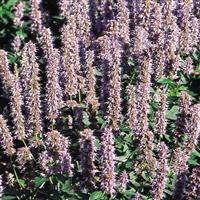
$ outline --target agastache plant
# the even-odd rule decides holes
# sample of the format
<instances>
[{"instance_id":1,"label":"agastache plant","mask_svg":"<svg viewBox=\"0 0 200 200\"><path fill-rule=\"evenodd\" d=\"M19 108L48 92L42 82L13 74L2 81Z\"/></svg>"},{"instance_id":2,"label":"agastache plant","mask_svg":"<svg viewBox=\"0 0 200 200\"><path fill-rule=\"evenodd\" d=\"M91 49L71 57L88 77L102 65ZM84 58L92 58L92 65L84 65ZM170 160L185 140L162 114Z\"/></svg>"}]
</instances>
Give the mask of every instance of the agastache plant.
<instances>
[{"instance_id":1,"label":"agastache plant","mask_svg":"<svg viewBox=\"0 0 200 200\"><path fill-rule=\"evenodd\" d=\"M135 0L64 0L50 1L35 0L23 1L11 0L7 1L3 0L0 6L0 13L2 25L0 33L0 43L6 50L0 50L0 199L75 199L130 199L140 200L144 199L161 200L165 199L180 200L194 200L199 198L199 168L198 164L200 124L200 110L198 85L199 75L200 13L200 3L196 0Z\"/></svg>"}]
</instances>

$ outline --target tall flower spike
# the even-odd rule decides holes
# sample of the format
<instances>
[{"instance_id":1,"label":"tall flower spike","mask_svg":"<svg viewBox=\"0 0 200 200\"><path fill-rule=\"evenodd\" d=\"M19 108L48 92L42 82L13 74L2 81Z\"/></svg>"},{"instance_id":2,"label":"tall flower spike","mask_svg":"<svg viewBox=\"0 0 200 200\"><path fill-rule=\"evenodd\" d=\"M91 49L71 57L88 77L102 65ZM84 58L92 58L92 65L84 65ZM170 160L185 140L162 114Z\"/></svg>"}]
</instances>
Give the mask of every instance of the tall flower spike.
<instances>
[{"instance_id":1,"label":"tall flower spike","mask_svg":"<svg viewBox=\"0 0 200 200\"><path fill-rule=\"evenodd\" d=\"M156 2L154 2L153 5L152 11L150 17L150 28L149 33L150 31L150 36L153 42L155 42L159 36L159 35L162 30L162 8L160 4Z\"/></svg>"},{"instance_id":2,"label":"tall flower spike","mask_svg":"<svg viewBox=\"0 0 200 200\"><path fill-rule=\"evenodd\" d=\"M41 0L30 0L31 10L31 15L30 13L32 23L31 26L31 28L32 32L36 33L40 33L42 26L42 16L40 8L40 4Z\"/></svg>"},{"instance_id":3,"label":"tall flower spike","mask_svg":"<svg viewBox=\"0 0 200 200\"><path fill-rule=\"evenodd\" d=\"M1 80L5 88L8 90L12 87L13 80L13 76L9 69L9 66L7 56L7 52L3 50L0 50L0 74Z\"/></svg>"},{"instance_id":4,"label":"tall flower spike","mask_svg":"<svg viewBox=\"0 0 200 200\"><path fill-rule=\"evenodd\" d=\"M188 188L186 194L187 197L186 198L187 200L191 200L198 199L198 198L200 194L200 167L199 166L195 167L192 171L192 173L189 178Z\"/></svg>"},{"instance_id":5,"label":"tall flower spike","mask_svg":"<svg viewBox=\"0 0 200 200\"><path fill-rule=\"evenodd\" d=\"M115 164L114 160L115 158L115 152L113 135L112 130L111 128L105 128L105 129L101 138L102 140L101 153L102 157L101 176L101 187L103 191L112 196L115 191L115 170L114 172Z\"/></svg>"},{"instance_id":6,"label":"tall flower spike","mask_svg":"<svg viewBox=\"0 0 200 200\"><path fill-rule=\"evenodd\" d=\"M59 109L61 108L62 104L62 94L60 85L59 80L59 74L60 58L60 54L58 50L53 47L53 40L50 29L44 28L43 27L41 37L40 39L42 43L42 47L47 64L46 69L47 82L46 87L47 92L46 97L46 116L49 122L54 123L56 120L59 114Z\"/></svg>"},{"instance_id":7,"label":"tall flower spike","mask_svg":"<svg viewBox=\"0 0 200 200\"><path fill-rule=\"evenodd\" d=\"M33 156L31 153L29 148L27 147L20 147L22 148L18 148L17 151L17 156L16 160L19 165L18 167L21 171L25 171L26 167L26 163L27 165L31 160L32 162Z\"/></svg>"},{"instance_id":8,"label":"tall flower spike","mask_svg":"<svg viewBox=\"0 0 200 200\"><path fill-rule=\"evenodd\" d=\"M177 5L177 13L179 14L178 21L181 31L180 43L181 49L185 54L189 53L190 49L190 19L192 7L192 1L190 0L187 1L183 0L183 2L180 1L180 6L178 2Z\"/></svg>"},{"instance_id":9,"label":"tall flower spike","mask_svg":"<svg viewBox=\"0 0 200 200\"><path fill-rule=\"evenodd\" d=\"M156 200L161 200L163 197L163 195L166 183L167 176L168 170L168 166L167 155L168 149L165 143L163 142L162 141L159 145L159 156L157 168L157 173L154 179L153 178L151 193L153 199Z\"/></svg>"},{"instance_id":10,"label":"tall flower spike","mask_svg":"<svg viewBox=\"0 0 200 200\"><path fill-rule=\"evenodd\" d=\"M54 171L52 172L56 173L60 173L69 174L71 173L72 164L71 163L71 157L68 149L69 147L69 142L67 138L63 136L57 131L53 131L47 133L46 135L46 139L45 143L50 156L52 157L55 163Z\"/></svg>"},{"instance_id":11,"label":"tall flower spike","mask_svg":"<svg viewBox=\"0 0 200 200\"><path fill-rule=\"evenodd\" d=\"M58 76L59 69L58 69L60 62L60 58L59 51L56 49L55 48L49 60L46 68L47 78L46 91L47 89L46 100L46 116L49 121L49 122L54 123L56 120L59 114L59 109L61 108L62 104L62 96L61 89L59 83L59 74Z\"/></svg>"},{"instance_id":12,"label":"tall flower spike","mask_svg":"<svg viewBox=\"0 0 200 200\"><path fill-rule=\"evenodd\" d=\"M133 38L131 42L132 42L132 50L133 54L137 59L143 52L143 51L147 49L149 41L148 43L148 33L143 27L137 26L136 26L133 32L134 32L133 34Z\"/></svg>"},{"instance_id":13,"label":"tall flower spike","mask_svg":"<svg viewBox=\"0 0 200 200\"><path fill-rule=\"evenodd\" d=\"M76 15L75 15L77 26L77 35L79 42L80 50L80 54L83 60L83 62L86 54L86 49L90 46L92 42L91 40L93 36L92 35L91 27L90 10L90 1L88 0L79 0L79 2L75 4L76 8Z\"/></svg>"},{"instance_id":14,"label":"tall flower spike","mask_svg":"<svg viewBox=\"0 0 200 200\"><path fill-rule=\"evenodd\" d=\"M69 18L69 22L68 24L63 26L62 31L61 40L62 38L62 68L64 80L64 92L66 97L76 95L78 92L78 85L79 87L78 78L78 73L80 73L80 63L79 52L78 41L76 35L76 27L74 15Z\"/></svg>"},{"instance_id":15,"label":"tall flower spike","mask_svg":"<svg viewBox=\"0 0 200 200\"><path fill-rule=\"evenodd\" d=\"M93 111L96 111L98 107L98 100L96 94L95 88L96 84L95 70L94 61L94 55L93 51L89 50L88 52L87 50L86 62L87 60L87 66L86 83L86 101L87 105L91 105Z\"/></svg>"},{"instance_id":16,"label":"tall flower spike","mask_svg":"<svg viewBox=\"0 0 200 200\"><path fill-rule=\"evenodd\" d=\"M193 16L191 18L191 25L190 29L191 29L190 33L190 37L191 49L194 50L195 50L195 45L196 47L199 41L199 35L200 33L199 28L200 24L199 23L199 19Z\"/></svg>"},{"instance_id":17,"label":"tall flower spike","mask_svg":"<svg viewBox=\"0 0 200 200\"><path fill-rule=\"evenodd\" d=\"M175 149L173 153L173 162L172 169L173 169L176 176L176 179L174 185L173 197L172 195L173 200L180 199L182 199L183 198L186 184L186 175L188 170L187 159L188 161L188 156L187 152L183 149L179 147Z\"/></svg>"},{"instance_id":18,"label":"tall flower spike","mask_svg":"<svg viewBox=\"0 0 200 200\"><path fill-rule=\"evenodd\" d=\"M21 49L22 43L22 38L23 40L22 36L18 35L16 35L11 45L12 45L13 48L15 53L18 55L19 55Z\"/></svg>"},{"instance_id":19,"label":"tall flower spike","mask_svg":"<svg viewBox=\"0 0 200 200\"><path fill-rule=\"evenodd\" d=\"M11 134L9 131L8 126L7 128L7 123L3 116L1 114L0 116L0 138L1 142L0 143L1 147L4 151L5 154L9 156L13 155L15 152L13 141Z\"/></svg>"},{"instance_id":20,"label":"tall flower spike","mask_svg":"<svg viewBox=\"0 0 200 200\"><path fill-rule=\"evenodd\" d=\"M47 175L51 175L53 171L52 170L51 166L50 166L53 161L53 158L49 156L47 151L44 151L39 154L38 162L41 172L39 173L43 176Z\"/></svg>"},{"instance_id":21,"label":"tall flower spike","mask_svg":"<svg viewBox=\"0 0 200 200\"><path fill-rule=\"evenodd\" d=\"M25 138L26 136L25 134L24 117L22 114L22 101L21 90L19 82L18 77L14 77L14 75L10 72L7 58L7 54L4 50L0 50L0 75L5 88L10 94L10 100L11 116L13 121L14 131L15 137L20 140Z\"/></svg>"},{"instance_id":22,"label":"tall flower spike","mask_svg":"<svg viewBox=\"0 0 200 200\"><path fill-rule=\"evenodd\" d=\"M161 136L161 137L165 134L166 130L167 123L166 119L167 103L167 98L166 94L164 90L162 90L160 96L160 101L158 109L155 116L156 121L155 124L155 130L156 134Z\"/></svg>"},{"instance_id":23,"label":"tall flower spike","mask_svg":"<svg viewBox=\"0 0 200 200\"><path fill-rule=\"evenodd\" d=\"M186 74L190 75L193 71L194 69L193 61L191 57L187 57L189 58L186 58L184 66L182 67L182 71Z\"/></svg>"},{"instance_id":24,"label":"tall flower spike","mask_svg":"<svg viewBox=\"0 0 200 200\"><path fill-rule=\"evenodd\" d=\"M110 84L109 91L108 103L108 107L107 118L113 130L117 130L120 128L118 127L121 117L121 65L121 46L116 38L113 38L113 41L111 43L110 49L112 58L113 58L111 64L110 62L111 70L109 75L110 81L109 79Z\"/></svg>"},{"instance_id":25,"label":"tall flower spike","mask_svg":"<svg viewBox=\"0 0 200 200\"><path fill-rule=\"evenodd\" d=\"M118 10L117 19L118 25L120 38L121 38L124 44L129 44L130 42L129 24L130 23L129 20L129 10L127 6L127 2L123 0L119 0L117 3L117 12Z\"/></svg>"},{"instance_id":26,"label":"tall flower spike","mask_svg":"<svg viewBox=\"0 0 200 200\"><path fill-rule=\"evenodd\" d=\"M189 129L186 141L184 142L184 146L187 153L190 155L191 152L194 151L197 144L200 133L200 104L194 104L191 110L191 118L189 124L188 131Z\"/></svg>"},{"instance_id":27,"label":"tall flower spike","mask_svg":"<svg viewBox=\"0 0 200 200\"><path fill-rule=\"evenodd\" d=\"M14 15L14 25L20 27L22 27L23 23L22 19L24 15L24 8L25 6L23 2L19 2L15 7L14 10L15 8Z\"/></svg>"},{"instance_id":28,"label":"tall flower spike","mask_svg":"<svg viewBox=\"0 0 200 200\"><path fill-rule=\"evenodd\" d=\"M146 131L148 132L143 133L142 138L141 138L139 146L138 145L139 156L134 165L135 165L135 172L138 174L140 174L145 170L149 172L151 176L154 176L156 170L156 166L157 162L155 157L153 155L154 146L155 146L153 142L154 140L154 134L150 131Z\"/></svg>"},{"instance_id":29,"label":"tall flower spike","mask_svg":"<svg viewBox=\"0 0 200 200\"><path fill-rule=\"evenodd\" d=\"M128 116L127 122L130 128L134 131L135 131L137 123L137 115L136 100L136 96L135 87L132 85L128 85L127 90L127 91L129 98L128 103L128 107L127 118Z\"/></svg>"},{"instance_id":30,"label":"tall flower spike","mask_svg":"<svg viewBox=\"0 0 200 200\"><path fill-rule=\"evenodd\" d=\"M179 142L184 135L184 134L188 133L188 119L190 111L191 98L188 93L183 91L180 96L179 107L179 113L177 117L176 126L176 130L174 132L174 139L175 143Z\"/></svg>"},{"instance_id":31,"label":"tall flower spike","mask_svg":"<svg viewBox=\"0 0 200 200\"><path fill-rule=\"evenodd\" d=\"M119 180L120 186L121 191L125 191L128 183L129 182L128 175L126 171L123 171L120 176Z\"/></svg>"},{"instance_id":32,"label":"tall flower spike","mask_svg":"<svg viewBox=\"0 0 200 200\"><path fill-rule=\"evenodd\" d=\"M69 17L71 15L73 7L73 0L59 0L58 5L59 3L60 15L60 16L65 17Z\"/></svg>"},{"instance_id":33,"label":"tall flower spike","mask_svg":"<svg viewBox=\"0 0 200 200\"><path fill-rule=\"evenodd\" d=\"M23 69L22 70L24 71L22 71L25 76L23 82L25 82L24 94L25 98L26 124L27 132L30 136L32 144L41 140L42 125L41 120L41 109L40 111L41 106L40 95L39 74L39 66L36 59L36 46L31 42L30 42L25 45L23 55L22 61L24 61L22 64Z\"/></svg>"},{"instance_id":34,"label":"tall flower spike","mask_svg":"<svg viewBox=\"0 0 200 200\"><path fill-rule=\"evenodd\" d=\"M110 51L111 40L110 39L107 34L103 36L98 39L98 40L100 48L100 52L101 66L102 73L101 86L101 92L100 96L101 106L100 104L101 109L105 114L107 110L108 97L109 93L109 74L111 69L110 64L112 57Z\"/></svg>"},{"instance_id":35,"label":"tall flower spike","mask_svg":"<svg viewBox=\"0 0 200 200\"><path fill-rule=\"evenodd\" d=\"M81 134L81 137L79 142L80 144L80 159L81 169L82 185L83 189L85 186L89 188L94 188L95 186L93 179L93 178L95 174L95 163L94 165L95 159L95 155L96 157L95 150L95 143L94 145L95 139L93 135L93 131L89 129L85 129Z\"/></svg>"},{"instance_id":36,"label":"tall flower spike","mask_svg":"<svg viewBox=\"0 0 200 200\"><path fill-rule=\"evenodd\" d=\"M149 97L151 81L150 82L151 73L150 75L151 66L151 62L149 53L144 53L143 56L144 54L143 60L140 62L139 69L140 70L137 83L136 89L137 97L136 95L137 103L137 108L138 112L137 117L138 120L136 130L136 135L142 135L148 131L148 119L149 101Z\"/></svg>"}]
</instances>

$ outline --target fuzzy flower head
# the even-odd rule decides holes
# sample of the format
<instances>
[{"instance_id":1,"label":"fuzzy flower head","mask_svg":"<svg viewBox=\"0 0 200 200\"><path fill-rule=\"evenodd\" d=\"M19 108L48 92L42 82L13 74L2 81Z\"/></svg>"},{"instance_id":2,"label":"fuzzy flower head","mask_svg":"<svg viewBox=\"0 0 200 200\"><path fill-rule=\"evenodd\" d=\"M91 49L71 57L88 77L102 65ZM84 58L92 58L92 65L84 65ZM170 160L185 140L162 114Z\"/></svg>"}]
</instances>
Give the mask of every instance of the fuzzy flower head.
<instances>
[{"instance_id":1,"label":"fuzzy flower head","mask_svg":"<svg viewBox=\"0 0 200 200\"><path fill-rule=\"evenodd\" d=\"M114 169L115 165L115 155L114 142L112 130L111 128L105 128L105 129L102 136L102 140L101 153L102 157L101 178L101 188L108 194L112 196L115 191L115 173Z\"/></svg>"},{"instance_id":2,"label":"fuzzy flower head","mask_svg":"<svg viewBox=\"0 0 200 200\"><path fill-rule=\"evenodd\" d=\"M25 6L23 2L20 2L15 6L14 11L15 9L14 14L14 25L20 27L24 26L23 25L23 23L22 19L24 15L24 8Z\"/></svg>"},{"instance_id":3,"label":"fuzzy flower head","mask_svg":"<svg viewBox=\"0 0 200 200\"><path fill-rule=\"evenodd\" d=\"M47 133L46 135L46 139L45 143L48 151L49 151L49 156L52 157L55 162L54 172L57 173L71 174L72 163L71 165L71 156L68 149L69 145L69 142L67 138L63 136L57 131L53 131L55 130L52 131Z\"/></svg>"},{"instance_id":4,"label":"fuzzy flower head","mask_svg":"<svg viewBox=\"0 0 200 200\"><path fill-rule=\"evenodd\" d=\"M72 16L69 18L69 22L68 24L63 26L62 31L62 36L61 34L63 48L62 53L62 67L65 89L64 87L66 97L70 96L75 95L78 93L78 88L80 88L79 80L78 76L80 75L80 64L79 51L78 40L76 36L76 29L75 18L76 17Z\"/></svg>"},{"instance_id":5,"label":"fuzzy flower head","mask_svg":"<svg viewBox=\"0 0 200 200\"><path fill-rule=\"evenodd\" d=\"M168 164L167 157L168 149L165 143L163 142L161 142L159 146L159 158L157 168L157 173L153 181L152 186L151 195L152 193L152 198L155 200L161 200L163 197L163 195L166 183L167 176L168 170Z\"/></svg>"},{"instance_id":6,"label":"fuzzy flower head","mask_svg":"<svg viewBox=\"0 0 200 200\"><path fill-rule=\"evenodd\" d=\"M40 133L41 135L42 128L40 114L41 116L41 112L40 107L41 109L40 95L39 74L39 66L36 59L36 46L32 42L28 42L30 43L27 43L24 49L23 56L23 63L22 77L22 81L24 84L24 97L26 112L26 120L27 118L26 125L27 132L30 136L31 134L32 139L35 138L40 139L41 137Z\"/></svg>"},{"instance_id":7,"label":"fuzzy flower head","mask_svg":"<svg viewBox=\"0 0 200 200\"><path fill-rule=\"evenodd\" d=\"M16 160L19 165L18 168L23 171L25 171L25 165L29 163L28 162L32 161L33 157L33 155L31 153L29 148L27 147L20 147L22 148L18 148L17 151L17 158Z\"/></svg>"},{"instance_id":8,"label":"fuzzy flower head","mask_svg":"<svg viewBox=\"0 0 200 200\"><path fill-rule=\"evenodd\" d=\"M125 191L128 183L129 182L128 175L126 171L123 171L120 176L119 183L120 183L120 187L122 191Z\"/></svg>"},{"instance_id":9,"label":"fuzzy flower head","mask_svg":"<svg viewBox=\"0 0 200 200\"><path fill-rule=\"evenodd\" d=\"M15 152L13 141L11 134L9 131L8 127L7 126L6 120L4 119L2 115L0 115L0 141L1 139L0 143L1 147L4 151L4 153L10 156L14 154Z\"/></svg>"},{"instance_id":10,"label":"fuzzy flower head","mask_svg":"<svg viewBox=\"0 0 200 200\"><path fill-rule=\"evenodd\" d=\"M41 12L40 7L41 0L32 0L30 1L31 9L31 15L30 13L31 21L32 21L31 28L32 32L39 33L40 33L40 32L42 28L42 16Z\"/></svg>"},{"instance_id":11,"label":"fuzzy flower head","mask_svg":"<svg viewBox=\"0 0 200 200\"><path fill-rule=\"evenodd\" d=\"M189 200L193 200L199 197L200 193L200 184L199 186L200 180L200 167L199 166L195 167L192 171L192 173L189 178L188 188L186 194L187 198L185 199Z\"/></svg>"},{"instance_id":12,"label":"fuzzy flower head","mask_svg":"<svg viewBox=\"0 0 200 200\"><path fill-rule=\"evenodd\" d=\"M94 163L96 154L95 151L95 145L94 143L95 141L92 130L88 129L86 129L81 133L80 144L80 162L82 170L81 174L83 179L82 186L86 186L94 188L95 186L93 180L93 178L95 174L95 168L96 168Z\"/></svg>"}]
</instances>

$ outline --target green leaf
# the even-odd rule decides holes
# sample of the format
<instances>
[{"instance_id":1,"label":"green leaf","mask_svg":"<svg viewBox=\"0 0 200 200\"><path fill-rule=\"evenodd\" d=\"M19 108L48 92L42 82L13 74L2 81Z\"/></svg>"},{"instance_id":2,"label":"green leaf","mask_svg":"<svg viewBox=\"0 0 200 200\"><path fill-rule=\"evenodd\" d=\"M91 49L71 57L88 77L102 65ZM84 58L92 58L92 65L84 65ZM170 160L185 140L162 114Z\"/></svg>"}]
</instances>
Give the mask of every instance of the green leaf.
<instances>
[{"instance_id":1,"label":"green leaf","mask_svg":"<svg viewBox=\"0 0 200 200\"><path fill-rule=\"evenodd\" d=\"M9 9L15 5L18 1L19 0L8 0L6 4L5 5L6 8Z\"/></svg>"},{"instance_id":2,"label":"green leaf","mask_svg":"<svg viewBox=\"0 0 200 200\"><path fill-rule=\"evenodd\" d=\"M42 184L46 182L46 178L42 177L35 177L34 182L36 188L40 187Z\"/></svg>"},{"instance_id":3,"label":"green leaf","mask_svg":"<svg viewBox=\"0 0 200 200\"><path fill-rule=\"evenodd\" d=\"M179 112L179 107L178 106L174 106L169 110L168 110L166 114L166 118L170 120L176 120L178 112Z\"/></svg>"},{"instance_id":4,"label":"green leaf","mask_svg":"<svg viewBox=\"0 0 200 200\"><path fill-rule=\"evenodd\" d=\"M160 79L156 82L163 84L169 85L171 87L175 87L176 85L177 84L173 81L167 78L164 77Z\"/></svg>"},{"instance_id":5,"label":"green leaf","mask_svg":"<svg viewBox=\"0 0 200 200\"><path fill-rule=\"evenodd\" d=\"M73 195L74 193L72 186L70 181L65 181L65 183L63 184L61 184L61 191L65 193Z\"/></svg>"},{"instance_id":6,"label":"green leaf","mask_svg":"<svg viewBox=\"0 0 200 200\"><path fill-rule=\"evenodd\" d=\"M26 184L25 185L25 180L21 179L18 179L18 182L20 186L24 188Z\"/></svg>"},{"instance_id":7,"label":"green leaf","mask_svg":"<svg viewBox=\"0 0 200 200\"><path fill-rule=\"evenodd\" d=\"M101 200L105 199L105 196L103 192L99 191L96 191L94 192L90 195L89 200L100 200L103 199Z\"/></svg>"}]
</instances>

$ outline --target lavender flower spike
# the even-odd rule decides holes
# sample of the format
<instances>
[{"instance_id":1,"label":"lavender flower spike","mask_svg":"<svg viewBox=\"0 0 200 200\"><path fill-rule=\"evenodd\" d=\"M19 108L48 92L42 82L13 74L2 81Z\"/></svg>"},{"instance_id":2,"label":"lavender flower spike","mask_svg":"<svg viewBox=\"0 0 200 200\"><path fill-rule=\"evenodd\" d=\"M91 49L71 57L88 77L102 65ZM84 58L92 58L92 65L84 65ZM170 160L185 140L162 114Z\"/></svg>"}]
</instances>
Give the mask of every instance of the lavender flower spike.
<instances>
[{"instance_id":1,"label":"lavender flower spike","mask_svg":"<svg viewBox=\"0 0 200 200\"><path fill-rule=\"evenodd\" d=\"M192 173L190 177L189 178L189 185L186 193L187 195L186 199L189 200L197 200L200 195L200 183L199 185L200 181L200 167L195 167L192 171Z\"/></svg>"},{"instance_id":2,"label":"lavender flower spike","mask_svg":"<svg viewBox=\"0 0 200 200\"><path fill-rule=\"evenodd\" d=\"M129 10L127 6L127 2L123 0L119 0L117 4L117 12L118 10L117 19L118 25L120 38L121 38L124 44L128 44L130 43L130 39L129 35L130 37L129 26L130 21L129 18Z\"/></svg>"},{"instance_id":3,"label":"lavender flower spike","mask_svg":"<svg viewBox=\"0 0 200 200\"><path fill-rule=\"evenodd\" d=\"M68 149L69 145L69 142L67 138L63 136L57 131L53 130L53 131L47 133L46 136L46 140L45 142L47 149L50 153L50 155L48 156L52 157L56 164L56 165L53 172L58 173L64 173L71 174L72 163L71 162L71 157Z\"/></svg>"},{"instance_id":4,"label":"lavender flower spike","mask_svg":"<svg viewBox=\"0 0 200 200\"><path fill-rule=\"evenodd\" d=\"M5 89L10 92L10 99L11 115L13 122L14 127L15 137L20 140L25 138L26 136L25 134L24 117L22 114L22 101L21 90L19 82L18 77L14 77L14 75L10 72L7 58L7 54L4 50L0 50L0 76L4 85Z\"/></svg>"},{"instance_id":5,"label":"lavender flower spike","mask_svg":"<svg viewBox=\"0 0 200 200\"><path fill-rule=\"evenodd\" d=\"M11 134L9 131L8 126L7 128L7 123L3 116L1 114L0 116L0 141L1 139L0 143L1 147L4 151L4 153L10 156L14 154L15 152L13 141Z\"/></svg>"},{"instance_id":6,"label":"lavender flower spike","mask_svg":"<svg viewBox=\"0 0 200 200\"><path fill-rule=\"evenodd\" d=\"M3 84L7 91L8 90L12 87L13 80L13 76L9 69L9 66L7 56L7 52L3 50L0 50L0 77Z\"/></svg>"},{"instance_id":7,"label":"lavender flower spike","mask_svg":"<svg viewBox=\"0 0 200 200\"><path fill-rule=\"evenodd\" d=\"M93 111L96 111L98 107L98 100L96 94L95 88L96 84L95 70L94 61L94 55L93 51L87 51L86 59L87 65L87 73L86 78L87 76L86 83L86 88L87 86L86 95L86 100L85 100L88 105L91 105Z\"/></svg>"},{"instance_id":8,"label":"lavender flower spike","mask_svg":"<svg viewBox=\"0 0 200 200\"><path fill-rule=\"evenodd\" d=\"M62 104L62 94L59 82L59 75L58 77L59 68L58 70L60 60L59 53L60 52L56 49L54 49L54 51L51 56L51 57L48 62L48 64L46 68L47 76L47 82L46 87L47 91L46 100L46 115L48 120L53 123L55 122L59 114L59 109L61 108Z\"/></svg>"},{"instance_id":9,"label":"lavender flower spike","mask_svg":"<svg viewBox=\"0 0 200 200\"><path fill-rule=\"evenodd\" d=\"M17 158L16 160L19 165L18 168L23 171L25 171L26 166L24 166L33 159L33 155L31 153L29 148L27 147L20 147L22 148L18 148L17 151Z\"/></svg>"},{"instance_id":10,"label":"lavender flower spike","mask_svg":"<svg viewBox=\"0 0 200 200\"><path fill-rule=\"evenodd\" d=\"M30 13L32 23L31 26L31 28L32 32L39 33L40 33L42 26L42 16L40 8L40 4L41 0L30 0L31 10L31 15Z\"/></svg>"},{"instance_id":11,"label":"lavender flower spike","mask_svg":"<svg viewBox=\"0 0 200 200\"><path fill-rule=\"evenodd\" d=\"M161 200L163 198L163 194L165 187L166 181L168 170L168 166L167 155L168 149L165 143L163 142L161 142L159 146L159 158L157 168L157 173L153 181L152 186L151 194L153 199L156 200Z\"/></svg>"},{"instance_id":12,"label":"lavender flower spike","mask_svg":"<svg viewBox=\"0 0 200 200\"><path fill-rule=\"evenodd\" d=\"M194 151L197 144L200 133L200 104L195 104L192 108L191 112L192 112L191 120L188 128L189 129L188 136L188 137L184 144L185 150L187 151L188 155L193 151Z\"/></svg>"},{"instance_id":13,"label":"lavender flower spike","mask_svg":"<svg viewBox=\"0 0 200 200\"><path fill-rule=\"evenodd\" d=\"M20 27L22 27L23 23L22 19L24 15L23 11L24 13L24 8L25 6L23 2L20 2L16 5L14 15L14 25Z\"/></svg>"},{"instance_id":14,"label":"lavender flower spike","mask_svg":"<svg viewBox=\"0 0 200 200\"><path fill-rule=\"evenodd\" d=\"M108 104L108 109L107 118L113 129L114 130L118 130L119 128L119 123L121 119L121 46L116 38L113 38L113 40L111 40L111 46L110 48L112 57L113 57L111 64L110 62L111 70L111 71L109 75L110 77L109 83L110 83L109 91Z\"/></svg>"},{"instance_id":15,"label":"lavender flower spike","mask_svg":"<svg viewBox=\"0 0 200 200\"><path fill-rule=\"evenodd\" d=\"M94 188L95 186L93 179L93 178L95 174L95 168L96 168L94 163L96 154L95 153L95 143L94 145L95 140L93 135L93 131L89 129L85 129L81 134L80 142L80 162L82 171L81 172L81 176L83 180L82 183L82 187L85 187Z\"/></svg>"},{"instance_id":16,"label":"lavender flower spike","mask_svg":"<svg viewBox=\"0 0 200 200\"><path fill-rule=\"evenodd\" d=\"M149 53L145 53L143 59L140 63L140 65L139 70L140 70L137 84L136 89L137 97L136 95L137 103L137 107L138 113L137 117L138 121L137 124L136 135L141 135L147 132L148 128L148 117L149 101L149 97L151 81L150 80L151 76L150 72L151 68L151 61Z\"/></svg>"},{"instance_id":17,"label":"lavender flower spike","mask_svg":"<svg viewBox=\"0 0 200 200\"><path fill-rule=\"evenodd\" d=\"M105 128L103 134L101 138L102 140L101 153L102 157L101 178L101 187L103 191L112 196L115 191L115 173L114 169L115 165L114 159L115 161L115 155L114 142L112 130L111 128Z\"/></svg>"},{"instance_id":18,"label":"lavender flower spike","mask_svg":"<svg viewBox=\"0 0 200 200\"><path fill-rule=\"evenodd\" d=\"M120 189L123 191L125 191L128 183L129 182L128 175L126 171L123 171L120 176L119 182L120 184Z\"/></svg>"},{"instance_id":19,"label":"lavender flower spike","mask_svg":"<svg viewBox=\"0 0 200 200\"><path fill-rule=\"evenodd\" d=\"M13 84L10 92L11 94L10 98L11 116L13 120L14 129L15 137L16 138L19 140L22 140L26 138L27 136L25 132L25 126L24 117L22 113L22 102L23 104L21 93L21 89L20 85L19 80L16 76L14 80L13 78Z\"/></svg>"},{"instance_id":20,"label":"lavender flower spike","mask_svg":"<svg viewBox=\"0 0 200 200\"><path fill-rule=\"evenodd\" d=\"M40 95L39 74L39 66L36 59L36 46L31 42L30 42L25 45L22 59L24 62L22 67L23 67L24 80L23 81L25 85L24 86L25 105L26 111L26 125L27 133L31 136L32 140L40 140L41 138L42 127L41 122L41 112L40 107L41 109Z\"/></svg>"},{"instance_id":21,"label":"lavender flower spike","mask_svg":"<svg viewBox=\"0 0 200 200\"><path fill-rule=\"evenodd\" d=\"M78 92L79 85L78 80L78 76L80 72L80 62L79 53L78 40L76 36L76 25L74 16L69 17L69 22L68 24L63 26L62 31L62 37L61 35L62 41L62 47L63 45L62 52L62 68L64 80L64 92L66 97L74 95L76 95Z\"/></svg>"}]
</instances>

